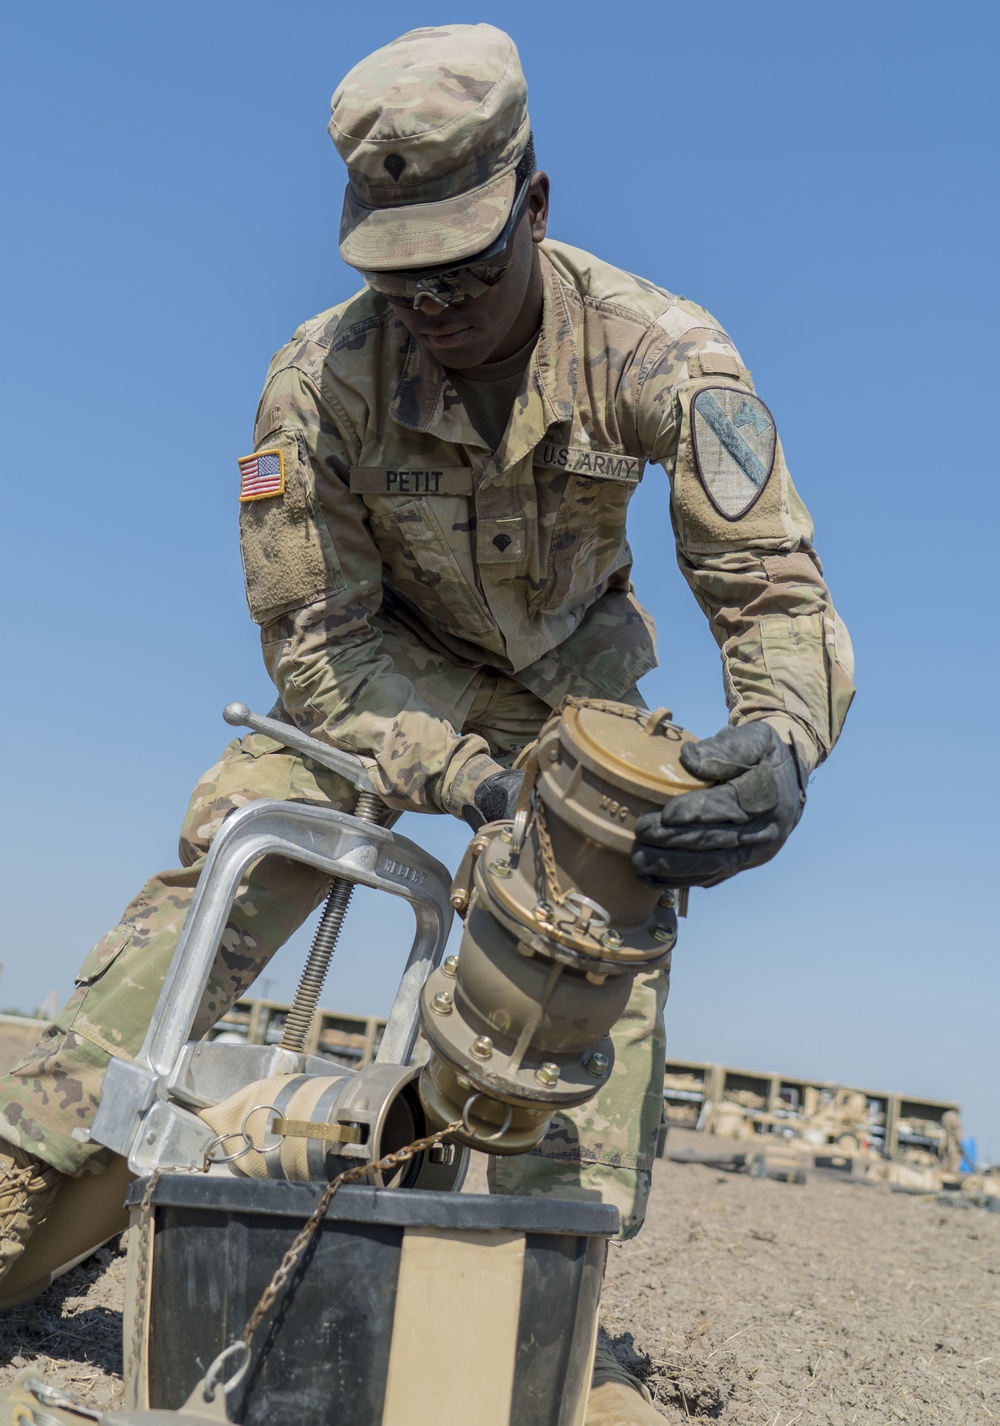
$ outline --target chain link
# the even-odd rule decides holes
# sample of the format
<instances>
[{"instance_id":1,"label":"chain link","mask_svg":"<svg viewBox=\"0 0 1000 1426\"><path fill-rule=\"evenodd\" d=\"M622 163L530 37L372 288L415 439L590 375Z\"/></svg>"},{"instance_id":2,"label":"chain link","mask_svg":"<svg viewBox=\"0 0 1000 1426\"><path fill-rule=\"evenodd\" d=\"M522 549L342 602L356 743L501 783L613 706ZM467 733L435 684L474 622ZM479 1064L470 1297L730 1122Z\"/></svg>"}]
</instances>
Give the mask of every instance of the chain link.
<instances>
[{"instance_id":1,"label":"chain link","mask_svg":"<svg viewBox=\"0 0 1000 1426\"><path fill-rule=\"evenodd\" d=\"M321 1225L331 1200L341 1186L370 1174L392 1169L414 1157L418 1153L440 1143L448 1136L463 1128L460 1118L432 1134L417 1140L375 1161L358 1165L339 1174L328 1183L314 1210L292 1242L249 1318L240 1340L249 1346L256 1329L285 1288L292 1271Z\"/></svg>"},{"instance_id":2,"label":"chain link","mask_svg":"<svg viewBox=\"0 0 1000 1426\"><path fill-rule=\"evenodd\" d=\"M559 880L552 841L548 831L543 801L537 794L531 799L539 849L546 886L547 899L561 908L566 905L569 893L564 891ZM601 699L587 699L568 694L554 710L550 722L554 722L570 709L585 709L609 713L632 721L644 722L650 713L648 709ZM536 758L534 769L534 780L536 784L540 769Z\"/></svg>"}]
</instances>

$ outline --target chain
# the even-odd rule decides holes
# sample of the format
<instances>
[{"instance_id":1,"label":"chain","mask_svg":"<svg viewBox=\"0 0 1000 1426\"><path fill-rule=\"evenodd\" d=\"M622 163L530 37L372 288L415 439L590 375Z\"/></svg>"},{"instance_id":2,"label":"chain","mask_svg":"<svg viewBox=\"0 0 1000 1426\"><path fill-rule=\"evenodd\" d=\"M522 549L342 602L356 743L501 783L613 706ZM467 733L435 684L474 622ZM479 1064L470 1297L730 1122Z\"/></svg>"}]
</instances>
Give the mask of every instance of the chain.
<instances>
[{"instance_id":1,"label":"chain","mask_svg":"<svg viewBox=\"0 0 1000 1426\"><path fill-rule=\"evenodd\" d=\"M124 1378L128 1382L134 1382L143 1338L149 1293L147 1279L149 1248L153 1232L152 1213L152 1198L162 1174L161 1169L155 1168L148 1181L139 1208L139 1214L136 1225L139 1236L135 1279L139 1299L136 1305L128 1356L125 1366Z\"/></svg>"},{"instance_id":2,"label":"chain","mask_svg":"<svg viewBox=\"0 0 1000 1426\"><path fill-rule=\"evenodd\" d=\"M533 799L534 819L545 881L547 898L558 907L565 906L568 898L559 881L554 852L547 826L543 802L539 796ZM611 714L643 723L649 715L649 709L600 699L587 699L567 694L554 711L550 721L556 721L566 710L583 708ZM539 772L537 758L532 770L536 781Z\"/></svg>"},{"instance_id":3,"label":"chain","mask_svg":"<svg viewBox=\"0 0 1000 1426\"><path fill-rule=\"evenodd\" d=\"M375 1161L358 1165L339 1174L328 1183L314 1210L294 1239L249 1318L240 1340L248 1346L256 1329L285 1288L292 1271L322 1223L331 1199L342 1185L362 1178L369 1174L391 1169L407 1161L420 1152L442 1142L446 1137L463 1128L460 1118L430 1135L417 1140Z\"/></svg>"}]
</instances>

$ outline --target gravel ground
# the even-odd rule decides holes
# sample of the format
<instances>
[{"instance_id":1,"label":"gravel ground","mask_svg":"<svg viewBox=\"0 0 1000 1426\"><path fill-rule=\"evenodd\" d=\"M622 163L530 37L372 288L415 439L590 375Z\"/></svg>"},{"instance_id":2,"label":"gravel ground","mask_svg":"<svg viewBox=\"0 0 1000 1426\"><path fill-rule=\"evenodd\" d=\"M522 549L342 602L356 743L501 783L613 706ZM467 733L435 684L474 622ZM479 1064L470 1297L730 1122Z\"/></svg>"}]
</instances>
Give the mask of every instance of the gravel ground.
<instances>
[{"instance_id":1,"label":"gravel ground","mask_svg":"<svg viewBox=\"0 0 1000 1426\"><path fill-rule=\"evenodd\" d=\"M650 1215L641 1238L611 1250L604 1321L618 1355L645 1376L661 1414L669 1422L720 1422L735 1426L890 1426L979 1426L1000 1418L1000 1215L975 1208L964 1210L870 1186L812 1178L802 1186L720 1172L716 1167L658 1162ZM96 1408L114 1404L120 1389L124 1256L108 1247L34 1302L0 1317L0 1388L27 1362L80 1392ZM477 1164L470 1187L479 1188L481 1167Z\"/></svg>"}]
</instances>

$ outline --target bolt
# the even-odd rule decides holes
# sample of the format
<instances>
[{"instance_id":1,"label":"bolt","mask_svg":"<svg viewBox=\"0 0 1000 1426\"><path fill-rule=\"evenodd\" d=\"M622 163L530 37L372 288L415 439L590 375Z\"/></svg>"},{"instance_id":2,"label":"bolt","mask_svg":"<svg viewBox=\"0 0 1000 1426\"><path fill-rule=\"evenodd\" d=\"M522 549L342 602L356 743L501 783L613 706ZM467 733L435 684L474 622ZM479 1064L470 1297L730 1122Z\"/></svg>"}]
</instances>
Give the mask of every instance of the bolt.
<instances>
[{"instance_id":1,"label":"bolt","mask_svg":"<svg viewBox=\"0 0 1000 1426\"><path fill-rule=\"evenodd\" d=\"M677 903L677 895L676 891L671 889L664 892L660 897L658 903L661 906L667 908L675 908Z\"/></svg>"},{"instance_id":2,"label":"bolt","mask_svg":"<svg viewBox=\"0 0 1000 1426\"><path fill-rule=\"evenodd\" d=\"M500 831L498 835L500 841L506 844L512 843L513 837L513 832L511 827L504 826Z\"/></svg>"},{"instance_id":3,"label":"bolt","mask_svg":"<svg viewBox=\"0 0 1000 1426\"><path fill-rule=\"evenodd\" d=\"M545 901L538 901L533 910L533 915L535 919L541 922L550 922L554 914L554 909L552 905Z\"/></svg>"},{"instance_id":4,"label":"bolt","mask_svg":"<svg viewBox=\"0 0 1000 1426\"><path fill-rule=\"evenodd\" d=\"M544 1062L536 1072L535 1078L543 1087L552 1087L558 1082L559 1076L559 1068L554 1062Z\"/></svg>"},{"instance_id":5,"label":"bolt","mask_svg":"<svg viewBox=\"0 0 1000 1426\"><path fill-rule=\"evenodd\" d=\"M467 1090L472 1089L471 1081L465 1076L457 1073L456 1078L456 1082L460 1088Z\"/></svg>"},{"instance_id":6,"label":"bolt","mask_svg":"<svg viewBox=\"0 0 1000 1426\"><path fill-rule=\"evenodd\" d=\"M464 891L455 891L450 898L450 903L455 910L460 912L464 910L468 903L468 894Z\"/></svg>"},{"instance_id":7,"label":"bolt","mask_svg":"<svg viewBox=\"0 0 1000 1426\"><path fill-rule=\"evenodd\" d=\"M555 762L559 761L560 755L560 750L558 744L554 743L547 751L547 757L550 762Z\"/></svg>"},{"instance_id":8,"label":"bolt","mask_svg":"<svg viewBox=\"0 0 1000 1426\"><path fill-rule=\"evenodd\" d=\"M652 936L657 942L664 943L672 942L675 938L675 933L672 928L664 925L655 925L652 929Z\"/></svg>"},{"instance_id":9,"label":"bolt","mask_svg":"<svg viewBox=\"0 0 1000 1426\"><path fill-rule=\"evenodd\" d=\"M453 1008L453 999L451 993L447 991L440 991L435 993L432 999L432 1010L439 1015L446 1015L451 1013Z\"/></svg>"},{"instance_id":10,"label":"bolt","mask_svg":"<svg viewBox=\"0 0 1000 1426\"><path fill-rule=\"evenodd\" d=\"M483 1035L478 1037L472 1042L471 1051L476 1058L485 1060L491 1057L493 1052L493 1040L488 1036Z\"/></svg>"},{"instance_id":11,"label":"bolt","mask_svg":"<svg viewBox=\"0 0 1000 1426\"><path fill-rule=\"evenodd\" d=\"M151 1145L156 1142L157 1135L155 1131L150 1131L146 1137L146 1142Z\"/></svg>"},{"instance_id":12,"label":"bolt","mask_svg":"<svg viewBox=\"0 0 1000 1426\"><path fill-rule=\"evenodd\" d=\"M601 937L601 945L605 948L611 950L616 950L621 948L625 940L619 931L613 930L607 930Z\"/></svg>"},{"instance_id":13,"label":"bolt","mask_svg":"<svg viewBox=\"0 0 1000 1426\"><path fill-rule=\"evenodd\" d=\"M488 869L496 876L502 879L506 879L510 877L512 873L510 862L506 859L502 859L491 862Z\"/></svg>"},{"instance_id":14,"label":"bolt","mask_svg":"<svg viewBox=\"0 0 1000 1426\"><path fill-rule=\"evenodd\" d=\"M441 967L443 973L453 978L457 973L459 963L459 959L457 955L452 954L447 956L444 960Z\"/></svg>"},{"instance_id":15,"label":"bolt","mask_svg":"<svg viewBox=\"0 0 1000 1426\"><path fill-rule=\"evenodd\" d=\"M596 1077L601 1077L608 1069L610 1061L607 1055L599 1051L594 1051L585 1060L585 1067L588 1072Z\"/></svg>"}]
</instances>

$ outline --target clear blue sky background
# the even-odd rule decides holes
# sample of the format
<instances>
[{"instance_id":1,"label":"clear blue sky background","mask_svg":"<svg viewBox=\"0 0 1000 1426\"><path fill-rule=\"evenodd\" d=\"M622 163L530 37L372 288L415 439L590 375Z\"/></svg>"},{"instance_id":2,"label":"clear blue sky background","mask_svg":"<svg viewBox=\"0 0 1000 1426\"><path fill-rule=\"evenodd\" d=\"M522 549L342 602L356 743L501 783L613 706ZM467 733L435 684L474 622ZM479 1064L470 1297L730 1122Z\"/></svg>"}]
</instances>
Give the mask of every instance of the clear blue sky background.
<instances>
[{"instance_id":1,"label":"clear blue sky background","mask_svg":"<svg viewBox=\"0 0 1000 1426\"><path fill-rule=\"evenodd\" d=\"M860 695L839 750L814 779L804 820L777 862L694 898L678 951L668 1027L672 1052L960 1100L982 1150L1000 1158L998 1062L996 543L996 100L997 6L984 4L587 4L262 3L258 0L6 6L3 22L3 562L6 685L0 711L6 755L2 1006L35 1007L54 986L65 996L79 960L153 868L174 864L176 831L193 782L228 737L219 710L234 696L265 710L272 697L243 600L236 530L237 470L268 358L302 319L347 296L358 285L335 251L344 174L325 131L329 93L362 55L414 25L487 19L514 33L528 78L539 161L553 175L552 233L709 306L733 335L780 427L791 468L813 513L830 583L856 643ZM633 528L639 590L660 625L662 666L643 690L702 736L725 720L717 650L673 563L665 477L652 469L637 499ZM367 896L353 919L325 999L348 1009L384 1009L409 940L409 912ZM466 840L459 824L408 817L401 827L453 866ZM265 973L270 994L292 991L302 940Z\"/></svg>"}]
</instances>

